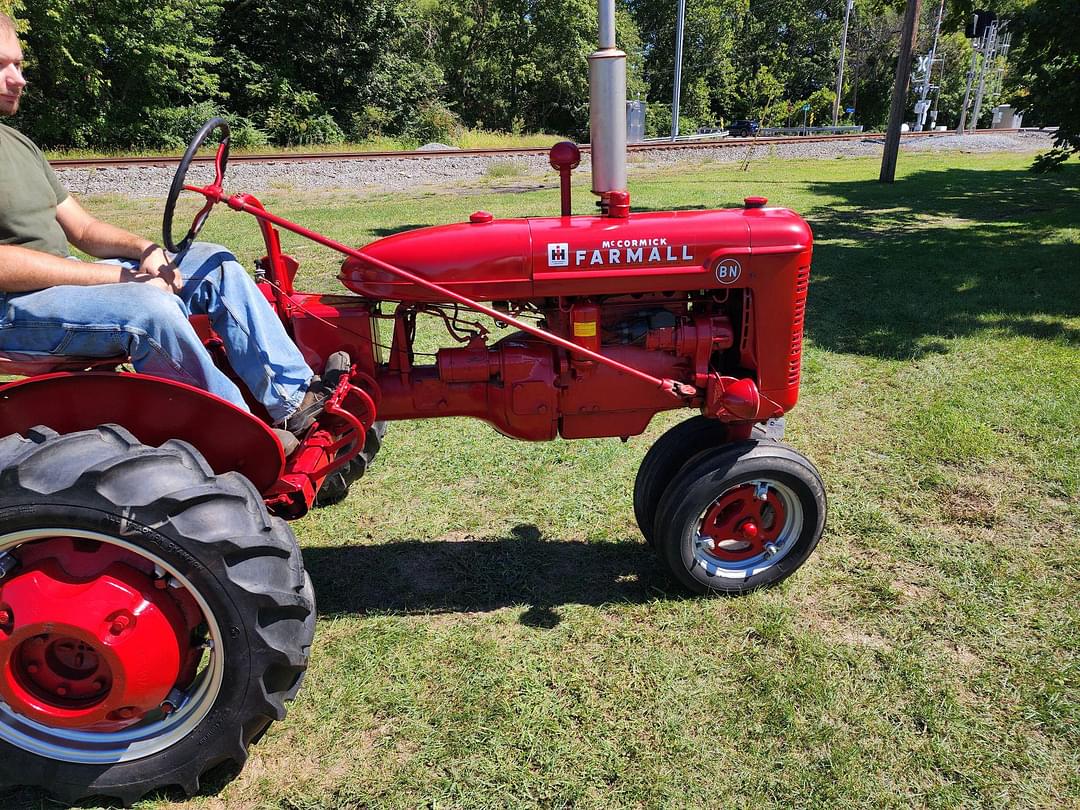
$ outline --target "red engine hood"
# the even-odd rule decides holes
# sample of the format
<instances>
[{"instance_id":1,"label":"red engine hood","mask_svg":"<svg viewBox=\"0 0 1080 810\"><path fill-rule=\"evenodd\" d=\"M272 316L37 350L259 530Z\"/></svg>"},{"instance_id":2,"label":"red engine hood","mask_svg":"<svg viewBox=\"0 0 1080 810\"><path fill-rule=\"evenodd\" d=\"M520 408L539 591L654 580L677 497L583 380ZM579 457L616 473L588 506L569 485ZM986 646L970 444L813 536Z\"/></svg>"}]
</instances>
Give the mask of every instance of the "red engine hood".
<instances>
[{"instance_id":1,"label":"red engine hood","mask_svg":"<svg viewBox=\"0 0 1080 810\"><path fill-rule=\"evenodd\" d=\"M634 214L626 219L581 216L489 221L475 215L471 222L408 231L379 240L362 249L367 255L402 268L478 301L545 297L678 291L748 286L753 278L753 255L759 247L766 254L807 251L812 239L807 223L787 209L738 209L715 211L684 211ZM353 257L344 262L341 279L349 289L368 298L413 301L442 301L436 295Z\"/></svg>"}]
</instances>

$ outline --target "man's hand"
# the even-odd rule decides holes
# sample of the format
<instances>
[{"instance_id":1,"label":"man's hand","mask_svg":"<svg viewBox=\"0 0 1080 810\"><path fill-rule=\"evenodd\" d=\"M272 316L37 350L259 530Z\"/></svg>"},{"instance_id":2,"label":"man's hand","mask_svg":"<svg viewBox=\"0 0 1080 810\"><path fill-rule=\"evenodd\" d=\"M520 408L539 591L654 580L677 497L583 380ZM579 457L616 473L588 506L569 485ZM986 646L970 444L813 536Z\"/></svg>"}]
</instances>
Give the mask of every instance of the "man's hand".
<instances>
[{"instance_id":1,"label":"man's hand","mask_svg":"<svg viewBox=\"0 0 1080 810\"><path fill-rule=\"evenodd\" d=\"M183 286L183 280L182 276L174 264L170 261L162 248L157 245L151 245L142 254L139 267L135 281L147 281L173 294L179 294Z\"/></svg>"}]
</instances>

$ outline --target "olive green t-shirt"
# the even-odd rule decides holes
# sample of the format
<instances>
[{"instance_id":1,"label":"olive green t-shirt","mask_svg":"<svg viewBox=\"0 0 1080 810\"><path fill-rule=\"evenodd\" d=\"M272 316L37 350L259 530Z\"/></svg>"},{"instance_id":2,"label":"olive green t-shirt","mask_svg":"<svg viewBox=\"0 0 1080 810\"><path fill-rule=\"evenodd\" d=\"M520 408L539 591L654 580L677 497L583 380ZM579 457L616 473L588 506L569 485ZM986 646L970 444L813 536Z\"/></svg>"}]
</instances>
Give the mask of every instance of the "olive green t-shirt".
<instances>
[{"instance_id":1,"label":"olive green t-shirt","mask_svg":"<svg viewBox=\"0 0 1080 810\"><path fill-rule=\"evenodd\" d=\"M10 127L0 124L0 245L15 245L64 257L70 254L66 237L56 218L56 207L68 197L42 153L29 139Z\"/></svg>"}]
</instances>

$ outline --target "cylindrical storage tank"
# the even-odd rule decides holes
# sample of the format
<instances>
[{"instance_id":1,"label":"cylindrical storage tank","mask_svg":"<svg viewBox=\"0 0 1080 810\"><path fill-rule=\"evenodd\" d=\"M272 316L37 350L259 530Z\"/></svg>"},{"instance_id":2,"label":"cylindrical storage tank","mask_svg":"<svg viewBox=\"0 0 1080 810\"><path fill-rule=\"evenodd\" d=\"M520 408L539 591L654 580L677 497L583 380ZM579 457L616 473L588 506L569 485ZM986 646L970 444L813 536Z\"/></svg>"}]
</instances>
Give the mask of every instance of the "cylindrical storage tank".
<instances>
[{"instance_id":1,"label":"cylindrical storage tank","mask_svg":"<svg viewBox=\"0 0 1080 810\"><path fill-rule=\"evenodd\" d=\"M628 101L626 105L627 115L627 143L639 143L644 140L645 130L646 103L642 101Z\"/></svg>"}]
</instances>

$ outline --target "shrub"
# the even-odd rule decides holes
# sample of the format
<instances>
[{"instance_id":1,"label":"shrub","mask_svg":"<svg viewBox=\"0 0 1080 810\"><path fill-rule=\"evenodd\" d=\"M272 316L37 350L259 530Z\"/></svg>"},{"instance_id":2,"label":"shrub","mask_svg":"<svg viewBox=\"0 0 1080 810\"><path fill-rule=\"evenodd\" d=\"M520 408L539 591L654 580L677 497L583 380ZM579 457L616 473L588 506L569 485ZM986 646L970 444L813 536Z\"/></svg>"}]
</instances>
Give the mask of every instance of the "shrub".
<instances>
[{"instance_id":1,"label":"shrub","mask_svg":"<svg viewBox=\"0 0 1080 810\"><path fill-rule=\"evenodd\" d=\"M434 102L419 109L415 117L406 129L406 135L417 140L421 143L437 142L450 143L458 137L462 129L461 123L456 115L447 106Z\"/></svg>"},{"instance_id":2,"label":"shrub","mask_svg":"<svg viewBox=\"0 0 1080 810\"><path fill-rule=\"evenodd\" d=\"M647 104L645 124L646 137L652 138L670 136L672 123L672 113L670 104L653 102ZM680 108L679 121L679 135L686 135L695 133L700 123L692 117L683 113Z\"/></svg>"}]
</instances>

